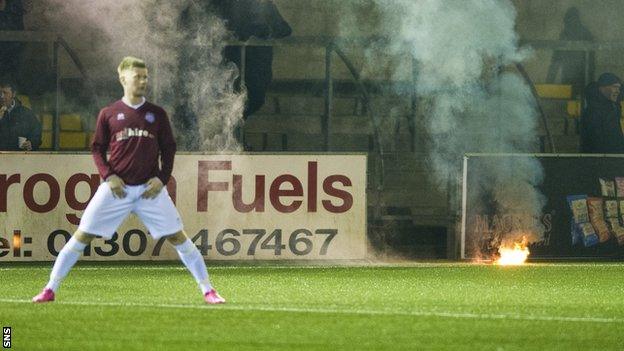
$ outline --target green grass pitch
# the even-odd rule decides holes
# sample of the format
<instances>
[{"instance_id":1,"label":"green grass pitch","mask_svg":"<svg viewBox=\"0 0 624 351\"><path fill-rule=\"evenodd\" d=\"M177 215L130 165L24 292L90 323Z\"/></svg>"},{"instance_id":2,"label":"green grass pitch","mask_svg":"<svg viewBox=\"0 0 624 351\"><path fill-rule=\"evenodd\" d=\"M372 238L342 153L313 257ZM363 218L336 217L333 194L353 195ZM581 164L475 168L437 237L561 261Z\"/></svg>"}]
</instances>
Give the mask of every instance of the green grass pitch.
<instances>
[{"instance_id":1,"label":"green grass pitch","mask_svg":"<svg viewBox=\"0 0 624 351\"><path fill-rule=\"evenodd\" d=\"M428 263L401 265L325 266L286 266L282 265L238 266L223 265L209 267L212 281L229 303L222 306L206 306L191 276L180 264L98 263L80 264L71 272L58 293L56 303L34 306L29 300L47 280L51 264L11 265L0 264L0 325L12 327L12 350L402 350L624 350L624 264L531 264L519 267L506 267L457 263Z\"/></svg>"}]
</instances>

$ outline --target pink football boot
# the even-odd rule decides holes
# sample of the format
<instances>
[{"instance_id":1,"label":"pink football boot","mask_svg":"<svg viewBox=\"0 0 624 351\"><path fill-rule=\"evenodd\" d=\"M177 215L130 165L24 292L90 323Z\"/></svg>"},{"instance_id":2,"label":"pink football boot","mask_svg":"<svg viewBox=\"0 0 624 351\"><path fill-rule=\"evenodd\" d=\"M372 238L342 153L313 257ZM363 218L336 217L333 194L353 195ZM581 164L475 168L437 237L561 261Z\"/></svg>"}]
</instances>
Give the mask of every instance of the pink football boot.
<instances>
[{"instance_id":1,"label":"pink football boot","mask_svg":"<svg viewBox=\"0 0 624 351\"><path fill-rule=\"evenodd\" d=\"M50 302L54 301L55 297L55 294L53 290L44 287L43 291L34 297L33 296L32 302L37 303L43 303Z\"/></svg>"},{"instance_id":2,"label":"pink football boot","mask_svg":"<svg viewBox=\"0 0 624 351\"><path fill-rule=\"evenodd\" d=\"M225 299L224 299L218 294L216 290L212 289L204 294L204 299L207 304L221 304L225 303Z\"/></svg>"}]
</instances>

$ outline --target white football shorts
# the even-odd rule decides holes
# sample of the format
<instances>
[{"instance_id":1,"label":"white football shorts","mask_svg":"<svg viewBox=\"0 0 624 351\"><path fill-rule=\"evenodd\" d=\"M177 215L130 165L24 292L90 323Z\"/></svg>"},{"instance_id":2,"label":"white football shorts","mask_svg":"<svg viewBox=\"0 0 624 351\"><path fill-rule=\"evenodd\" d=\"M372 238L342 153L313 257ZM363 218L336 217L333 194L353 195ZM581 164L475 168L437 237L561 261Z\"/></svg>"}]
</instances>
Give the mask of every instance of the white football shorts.
<instances>
[{"instance_id":1,"label":"white football shorts","mask_svg":"<svg viewBox=\"0 0 624 351\"><path fill-rule=\"evenodd\" d=\"M183 225L179 214L165 187L161 191L155 199L144 199L140 197L147 188L147 184L137 185L128 185L124 187L127 194L125 198L115 198L107 182L102 182L84 212L80 222L79 229L83 232L104 237L110 239L126 217L132 212L136 214L147 228L154 239L173 234L183 229Z\"/></svg>"}]
</instances>

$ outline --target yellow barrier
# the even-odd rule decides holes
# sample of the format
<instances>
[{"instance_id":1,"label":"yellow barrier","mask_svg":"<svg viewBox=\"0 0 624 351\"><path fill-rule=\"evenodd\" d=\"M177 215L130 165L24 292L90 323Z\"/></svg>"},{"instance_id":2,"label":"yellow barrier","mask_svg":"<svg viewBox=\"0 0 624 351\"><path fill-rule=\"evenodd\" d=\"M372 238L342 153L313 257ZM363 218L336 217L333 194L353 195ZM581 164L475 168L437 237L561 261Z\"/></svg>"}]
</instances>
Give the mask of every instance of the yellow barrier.
<instances>
[{"instance_id":1,"label":"yellow barrier","mask_svg":"<svg viewBox=\"0 0 624 351\"><path fill-rule=\"evenodd\" d=\"M569 117L574 118L579 118L581 114L581 101L575 100L571 100L567 102L567 112Z\"/></svg>"},{"instance_id":2,"label":"yellow barrier","mask_svg":"<svg viewBox=\"0 0 624 351\"><path fill-rule=\"evenodd\" d=\"M540 98L544 98L553 99L570 99L572 96L572 85L542 84L536 84L535 87Z\"/></svg>"},{"instance_id":3,"label":"yellow barrier","mask_svg":"<svg viewBox=\"0 0 624 351\"><path fill-rule=\"evenodd\" d=\"M60 129L63 131L82 131L83 129L82 127L82 123L80 115L76 114L64 114L60 116Z\"/></svg>"},{"instance_id":4,"label":"yellow barrier","mask_svg":"<svg viewBox=\"0 0 624 351\"><path fill-rule=\"evenodd\" d=\"M74 132L60 132L60 149L73 150L83 150L89 148L94 135L94 133ZM51 150L53 147L53 131L43 131L42 136L42 142L40 148L41 149Z\"/></svg>"},{"instance_id":5,"label":"yellow barrier","mask_svg":"<svg viewBox=\"0 0 624 351\"><path fill-rule=\"evenodd\" d=\"M23 95L18 95L17 98L22 104L24 106L30 109L32 109L31 102L29 96Z\"/></svg>"},{"instance_id":6,"label":"yellow barrier","mask_svg":"<svg viewBox=\"0 0 624 351\"><path fill-rule=\"evenodd\" d=\"M40 146L40 149L52 149L53 145L52 140L52 132L48 131L44 131L42 134L42 142Z\"/></svg>"},{"instance_id":7,"label":"yellow barrier","mask_svg":"<svg viewBox=\"0 0 624 351\"><path fill-rule=\"evenodd\" d=\"M66 150L70 150L85 149L87 144L86 139L87 141L87 134L83 132L60 132L60 144L59 146L61 150L65 149Z\"/></svg>"},{"instance_id":8,"label":"yellow barrier","mask_svg":"<svg viewBox=\"0 0 624 351\"><path fill-rule=\"evenodd\" d=\"M40 115L40 121L42 125L42 130L47 131L51 131L53 128L53 116L50 114L44 114Z\"/></svg>"}]
</instances>

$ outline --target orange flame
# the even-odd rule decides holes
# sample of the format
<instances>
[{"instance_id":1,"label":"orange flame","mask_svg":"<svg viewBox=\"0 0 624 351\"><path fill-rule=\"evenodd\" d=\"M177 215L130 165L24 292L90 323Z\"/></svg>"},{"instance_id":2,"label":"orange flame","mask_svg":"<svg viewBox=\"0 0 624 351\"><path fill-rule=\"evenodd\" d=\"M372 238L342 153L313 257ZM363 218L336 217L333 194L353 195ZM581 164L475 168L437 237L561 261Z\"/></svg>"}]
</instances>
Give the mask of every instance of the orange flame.
<instances>
[{"instance_id":1,"label":"orange flame","mask_svg":"<svg viewBox=\"0 0 624 351\"><path fill-rule=\"evenodd\" d=\"M495 262L495 264L502 265L520 265L524 264L528 257L530 253L527 244L526 239L523 237L522 241L518 242L515 242L511 245L501 245L498 250L500 256Z\"/></svg>"}]
</instances>

